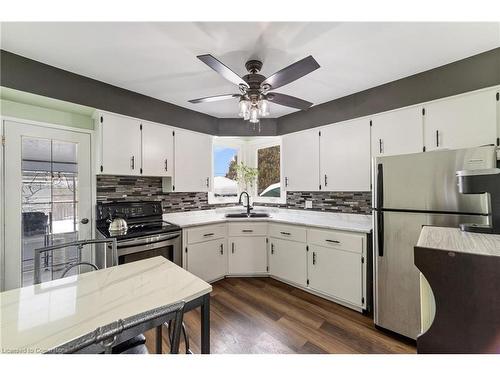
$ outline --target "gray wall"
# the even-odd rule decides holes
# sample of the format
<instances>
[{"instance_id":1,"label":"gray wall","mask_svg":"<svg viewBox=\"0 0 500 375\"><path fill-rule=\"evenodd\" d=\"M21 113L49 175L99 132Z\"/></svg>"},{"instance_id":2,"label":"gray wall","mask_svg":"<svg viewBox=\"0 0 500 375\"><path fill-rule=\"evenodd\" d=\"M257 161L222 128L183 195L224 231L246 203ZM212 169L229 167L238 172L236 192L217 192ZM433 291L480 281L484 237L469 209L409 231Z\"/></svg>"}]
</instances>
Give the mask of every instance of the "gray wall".
<instances>
[{"instance_id":1,"label":"gray wall","mask_svg":"<svg viewBox=\"0 0 500 375\"><path fill-rule=\"evenodd\" d=\"M0 85L15 89L122 114L192 130L220 136L268 136L279 135L364 116L461 93L500 84L500 47L493 50L395 81L315 106L306 111L297 112L275 119L263 119L261 126L261 133L251 130L250 124L238 118L220 119L194 111L60 69L4 51L0 51ZM295 94L300 97L300 93Z\"/></svg>"},{"instance_id":2,"label":"gray wall","mask_svg":"<svg viewBox=\"0 0 500 375\"><path fill-rule=\"evenodd\" d=\"M376 87L315 106L306 111L297 112L278 118L278 131L279 135L364 116L419 103L500 84L500 47L468 58Z\"/></svg>"},{"instance_id":3,"label":"gray wall","mask_svg":"<svg viewBox=\"0 0 500 375\"><path fill-rule=\"evenodd\" d=\"M127 90L45 64L6 51L0 50L0 85L11 88L53 98L143 119L210 134L217 134L218 130L217 118L178 106L131 91Z\"/></svg>"}]
</instances>

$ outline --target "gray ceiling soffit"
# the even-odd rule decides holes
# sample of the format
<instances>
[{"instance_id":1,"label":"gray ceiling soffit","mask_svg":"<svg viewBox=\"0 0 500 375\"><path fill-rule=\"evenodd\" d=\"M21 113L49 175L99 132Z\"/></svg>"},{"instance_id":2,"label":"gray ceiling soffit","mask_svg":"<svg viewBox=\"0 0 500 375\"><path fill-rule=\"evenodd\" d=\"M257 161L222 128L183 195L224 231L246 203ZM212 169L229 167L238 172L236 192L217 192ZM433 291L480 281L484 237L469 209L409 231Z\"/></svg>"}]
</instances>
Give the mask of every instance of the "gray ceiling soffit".
<instances>
[{"instance_id":1,"label":"gray ceiling soffit","mask_svg":"<svg viewBox=\"0 0 500 375\"><path fill-rule=\"evenodd\" d=\"M285 134L386 111L479 89L500 84L500 47L492 50L433 69L382 85L318 105L304 111L297 112L278 118L278 135Z\"/></svg>"},{"instance_id":2,"label":"gray ceiling soffit","mask_svg":"<svg viewBox=\"0 0 500 375\"><path fill-rule=\"evenodd\" d=\"M217 118L134 92L64 70L2 50L0 50L0 85L11 88L108 111L191 130L215 135L218 131Z\"/></svg>"},{"instance_id":3,"label":"gray ceiling soffit","mask_svg":"<svg viewBox=\"0 0 500 375\"><path fill-rule=\"evenodd\" d=\"M253 130L252 124L240 118L218 118L218 135L221 136L277 136L277 119L273 118L266 118L260 120L261 124L261 131L259 134L258 130Z\"/></svg>"}]
</instances>

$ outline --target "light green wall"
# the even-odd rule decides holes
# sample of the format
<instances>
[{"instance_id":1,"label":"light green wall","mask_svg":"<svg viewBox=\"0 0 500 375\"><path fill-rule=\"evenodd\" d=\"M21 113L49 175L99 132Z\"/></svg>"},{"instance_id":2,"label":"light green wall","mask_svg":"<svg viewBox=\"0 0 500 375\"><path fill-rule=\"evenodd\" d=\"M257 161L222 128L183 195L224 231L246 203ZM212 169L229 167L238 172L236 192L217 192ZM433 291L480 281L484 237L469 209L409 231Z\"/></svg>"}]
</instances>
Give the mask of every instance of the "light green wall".
<instances>
[{"instance_id":1,"label":"light green wall","mask_svg":"<svg viewBox=\"0 0 500 375\"><path fill-rule=\"evenodd\" d=\"M67 126L86 129L93 129L93 124L92 115L95 109L88 107L79 105L46 97L11 89L10 88L0 87L0 115L6 116Z\"/></svg>"}]
</instances>

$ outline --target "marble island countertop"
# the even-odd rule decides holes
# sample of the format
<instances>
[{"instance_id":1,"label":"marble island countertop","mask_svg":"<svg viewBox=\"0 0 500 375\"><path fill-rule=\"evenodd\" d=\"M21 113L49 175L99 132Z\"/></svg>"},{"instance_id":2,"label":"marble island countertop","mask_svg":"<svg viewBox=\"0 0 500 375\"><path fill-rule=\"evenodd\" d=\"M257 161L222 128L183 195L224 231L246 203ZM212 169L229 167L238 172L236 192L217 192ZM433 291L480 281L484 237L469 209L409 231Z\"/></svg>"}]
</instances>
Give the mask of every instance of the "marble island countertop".
<instances>
[{"instance_id":1,"label":"marble island countertop","mask_svg":"<svg viewBox=\"0 0 500 375\"><path fill-rule=\"evenodd\" d=\"M462 231L458 228L454 228L430 226L423 226L417 245L419 247L431 248L435 249L474 254L500 257L500 235L466 232Z\"/></svg>"},{"instance_id":2,"label":"marble island countertop","mask_svg":"<svg viewBox=\"0 0 500 375\"><path fill-rule=\"evenodd\" d=\"M269 214L269 217L259 218L226 218L224 214L234 212L244 212L245 208L241 206L237 207L223 208L208 210L183 212L163 214L163 219L167 221L178 225L183 228L198 226L202 225L229 222L248 221L257 222L261 221L283 223L288 224L309 226L327 229L334 229L365 233L370 233L372 229L372 220L371 215L337 213L303 210L297 210L269 207L257 207L251 212L265 212Z\"/></svg>"},{"instance_id":3,"label":"marble island countertop","mask_svg":"<svg viewBox=\"0 0 500 375\"><path fill-rule=\"evenodd\" d=\"M208 293L213 289L210 285L194 275L162 257L156 257L52 281L36 285L7 291L0 294L0 353L41 353L59 346L90 332L103 325L163 306L183 301L188 302Z\"/></svg>"}]
</instances>

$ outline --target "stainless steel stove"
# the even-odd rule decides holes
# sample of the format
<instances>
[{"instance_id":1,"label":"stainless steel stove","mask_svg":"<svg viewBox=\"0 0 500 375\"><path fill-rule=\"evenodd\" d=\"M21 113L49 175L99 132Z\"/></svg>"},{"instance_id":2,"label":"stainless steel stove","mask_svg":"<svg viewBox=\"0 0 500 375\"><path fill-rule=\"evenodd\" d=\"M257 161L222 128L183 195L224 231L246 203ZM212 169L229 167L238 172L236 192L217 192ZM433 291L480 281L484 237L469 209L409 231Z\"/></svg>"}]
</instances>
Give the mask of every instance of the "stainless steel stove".
<instances>
[{"instance_id":1,"label":"stainless steel stove","mask_svg":"<svg viewBox=\"0 0 500 375\"><path fill-rule=\"evenodd\" d=\"M153 201L145 201L143 202L122 202L100 203L96 204L96 226L98 238L117 238L118 265L160 255L172 261L182 267L181 227L162 220L162 213L161 202ZM109 231L110 222L118 216L127 222L128 230L117 233ZM111 252L97 251L96 260L97 264L112 264L110 259L100 259L106 254Z\"/></svg>"}]
</instances>

